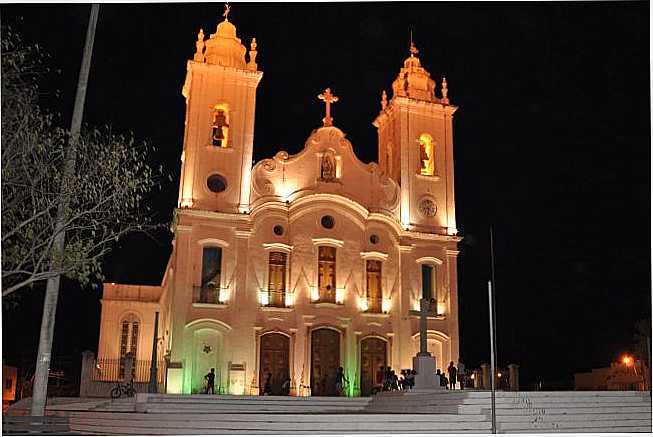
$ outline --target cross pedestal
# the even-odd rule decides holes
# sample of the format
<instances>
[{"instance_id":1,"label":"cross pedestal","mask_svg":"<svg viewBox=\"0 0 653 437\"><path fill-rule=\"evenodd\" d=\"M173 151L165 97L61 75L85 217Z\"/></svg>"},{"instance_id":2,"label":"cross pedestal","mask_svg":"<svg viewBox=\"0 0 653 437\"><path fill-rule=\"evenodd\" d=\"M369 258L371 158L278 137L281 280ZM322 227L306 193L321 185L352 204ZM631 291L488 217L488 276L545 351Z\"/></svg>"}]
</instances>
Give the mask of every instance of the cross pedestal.
<instances>
[{"instance_id":1,"label":"cross pedestal","mask_svg":"<svg viewBox=\"0 0 653 437\"><path fill-rule=\"evenodd\" d=\"M427 317L429 302L427 299L420 299L420 351L413 359L413 367L417 373L415 377L415 384L414 389L417 391L429 391L443 389L440 385L440 378L436 373L436 363L435 359L427 350Z\"/></svg>"}]
</instances>

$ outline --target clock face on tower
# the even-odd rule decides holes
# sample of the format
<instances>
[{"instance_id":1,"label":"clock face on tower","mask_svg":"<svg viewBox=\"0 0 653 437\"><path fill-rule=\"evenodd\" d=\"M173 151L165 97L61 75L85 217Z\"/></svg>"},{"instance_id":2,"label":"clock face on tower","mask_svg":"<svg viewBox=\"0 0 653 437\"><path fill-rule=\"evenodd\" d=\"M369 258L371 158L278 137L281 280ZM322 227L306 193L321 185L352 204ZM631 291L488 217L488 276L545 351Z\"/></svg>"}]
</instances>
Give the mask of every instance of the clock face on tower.
<instances>
[{"instance_id":1,"label":"clock face on tower","mask_svg":"<svg viewBox=\"0 0 653 437\"><path fill-rule=\"evenodd\" d=\"M426 217L433 217L436 215L437 207L434 201L428 198L423 198L418 205L418 209L421 214Z\"/></svg>"}]
</instances>

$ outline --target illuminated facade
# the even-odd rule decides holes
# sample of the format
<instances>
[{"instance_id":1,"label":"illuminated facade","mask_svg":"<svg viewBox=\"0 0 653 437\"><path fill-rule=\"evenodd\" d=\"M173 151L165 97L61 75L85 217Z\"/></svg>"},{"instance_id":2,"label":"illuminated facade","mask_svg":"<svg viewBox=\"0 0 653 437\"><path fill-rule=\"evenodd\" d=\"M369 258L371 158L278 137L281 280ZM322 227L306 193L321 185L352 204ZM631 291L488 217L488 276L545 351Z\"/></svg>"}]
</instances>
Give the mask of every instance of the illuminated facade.
<instances>
[{"instance_id":1,"label":"illuminated facade","mask_svg":"<svg viewBox=\"0 0 653 437\"><path fill-rule=\"evenodd\" d=\"M311 132L301 153L291 156L283 151L252 166L252 156L256 91L263 74L256 66L256 40L250 46L248 62L234 25L225 19L207 40L201 30L193 60L188 61L186 79L182 92L186 99L186 120L178 208L175 212L173 250L160 287L105 284L98 357L116 358L132 350L141 361L151 359L154 311L160 311L160 353L168 358L167 389L168 393L195 393L203 390L204 375L216 368L216 387L233 394L259 394L269 376L273 393L282 391L282 383L289 378L291 395L333 395L336 368L342 366L349 381L348 395L370 394L380 365L390 365L396 370L410 368L419 346L418 300L423 296L432 301L428 327L428 345L441 369L458 358L457 247L453 177L452 115L457 108L449 104L445 80L436 98L436 84L421 65L414 45L392 87L393 97L382 96L380 113L374 122L379 134L379 164L360 162L342 131L334 126L329 109L338 100L328 88L320 97L328 108L322 127Z\"/></svg>"}]
</instances>

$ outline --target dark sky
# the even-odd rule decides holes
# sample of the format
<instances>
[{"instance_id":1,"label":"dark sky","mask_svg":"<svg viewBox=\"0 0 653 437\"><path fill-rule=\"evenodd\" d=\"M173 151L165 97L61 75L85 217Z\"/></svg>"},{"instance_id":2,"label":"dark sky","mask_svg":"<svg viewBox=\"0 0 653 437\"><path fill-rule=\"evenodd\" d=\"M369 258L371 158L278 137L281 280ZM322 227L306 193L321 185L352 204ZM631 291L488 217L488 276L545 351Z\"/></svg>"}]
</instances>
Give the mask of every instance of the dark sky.
<instances>
[{"instance_id":1,"label":"dark sky","mask_svg":"<svg viewBox=\"0 0 653 437\"><path fill-rule=\"evenodd\" d=\"M254 158L258 160L284 149L295 154L322 118L323 106L315 97L328 85L341 99L332 112L337 126L346 133L359 157L366 162L377 160L377 136L371 122L378 113L381 89L389 90L408 52L410 28L423 65L438 82L446 75L451 102L460 107L454 118L455 177L458 227L465 239L459 260L461 353L469 367L488 359L487 280L489 276L489 224L495 225L497 333L499 364L521 363L522 382L571 380L573 372L606 365L631 344L635 320L651 316L649 4L644 2L522 3L406 3L232 4L231 18L244 44L257 37L259 68L265 72L257 94ZM158 146L152 165L162 164L173 180L151 200L164 221L169 221L177 199L185 104L181 89L199 28L213 34L223 8L220 4L105 5L101 7L84 121L95 126L107 124ZM3 5L2 21L51 53L50 66L62 72L47 74L42 83L44 104L60 114L63 124L69 123L90 6L80 5ZM99 320L98 292L66 285L59 307L54 353L72 355L84 348L96 349ZM161 233L156 242L139 236L126 239L106 261L105 272L109 281L159 284L171 247L169 233ZM4 357L35 356L42 294L35 292L17 309L5 312L5 325L22 322L21 334L4 332Z\"/></svg>"}]
</instances>

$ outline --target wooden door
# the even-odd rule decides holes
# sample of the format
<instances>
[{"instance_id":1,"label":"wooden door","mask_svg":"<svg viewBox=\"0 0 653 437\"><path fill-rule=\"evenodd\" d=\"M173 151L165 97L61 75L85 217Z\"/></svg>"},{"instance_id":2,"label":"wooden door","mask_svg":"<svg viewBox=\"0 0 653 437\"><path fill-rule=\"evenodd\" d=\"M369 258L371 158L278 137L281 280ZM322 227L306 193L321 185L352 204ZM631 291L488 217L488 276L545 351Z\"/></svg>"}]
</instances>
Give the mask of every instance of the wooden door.
<instances>
[{"instance_id":1,"label":"wooden door","mask_svg":"<svg viewBox=\"0 0 653 437\"><path fill-rule=\"evenodd\" d=\"M311 337L311 394L314 396L331 396L336 394L336 374L337 370L340 365L340 335L337 331L322 328L313 331Z\"/></svg>"},{"instance_id":2,"label":"wooden door","mask_svg":"<svg viewBox=\"0 0 653 437\"><path fill-rule=\"evenodd\" d=\"M281 387L285 379L289 377L289 338L281 334L276 333L264 335L260 338L260 355L259 378L259 386L260 392L262 395L268 372L272 374L271 378L272 394L277 395L281 394Z\"/></svg>"},{"instance_id":3,"label":"wooden door","mask_svg":"<svg viewBox=\"0 0 653 437\"><path fill-rule=\"evenodd\" d=\"M361 396L371 396L372 390L377 383L378 376L381 366L387 366L387 342L378 338L366 338L361 343Z\"/></svg>"}]
</instances>

